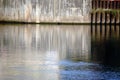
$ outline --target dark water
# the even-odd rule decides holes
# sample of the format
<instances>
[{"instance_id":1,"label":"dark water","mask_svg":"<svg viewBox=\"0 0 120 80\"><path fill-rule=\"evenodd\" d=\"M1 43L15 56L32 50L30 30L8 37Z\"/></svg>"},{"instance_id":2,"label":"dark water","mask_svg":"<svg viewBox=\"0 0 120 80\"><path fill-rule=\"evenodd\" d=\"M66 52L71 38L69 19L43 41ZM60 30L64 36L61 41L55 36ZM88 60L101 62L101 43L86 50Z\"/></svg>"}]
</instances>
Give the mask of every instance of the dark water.
<instances>
[{"instance_id":1,"label":"dark water","mask_svg":"<svg viewBox=\"0 0 120 80\"><path fill-rule=\"evenodd\" d=\"M118 80L120 79L119 54L119 35L115 36L107 34L107 36L103 36L106 34L100 34L93 31L91 34L90 26L68 25L5 25L1 24L0 27L0 80ZM114 35L118 34L118 32ZM98 31L96 32L99 32L99 28Z\"/></svg>"}]
</instances>

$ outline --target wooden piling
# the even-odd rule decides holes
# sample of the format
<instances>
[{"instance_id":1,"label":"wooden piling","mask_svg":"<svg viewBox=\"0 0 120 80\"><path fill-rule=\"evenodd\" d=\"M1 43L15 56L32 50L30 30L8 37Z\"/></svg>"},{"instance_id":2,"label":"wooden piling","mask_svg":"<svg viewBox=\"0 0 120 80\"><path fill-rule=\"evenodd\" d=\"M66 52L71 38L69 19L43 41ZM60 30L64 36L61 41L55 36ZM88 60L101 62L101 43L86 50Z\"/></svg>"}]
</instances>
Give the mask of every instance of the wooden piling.
<instances>
[{"instance_id":1,"label":"wooden piling","mask_svg":"<svg viewBox=\"0 0 120 80\"><path fill-rule=\"evenodd\" d=\"M117 19L115 15L114 24L114 29L116 33L116 27Z\"/></svg>"},{"instance_id":2,"label":"wooden piling","mask_svg":"<svg viewBox=\"0 0 120 80\"><path fill-rule=\"evenodd\" d=\"M97 21L98 13L96 11L95 18L95 33L97 33Z\"/></svg>"},{"instance_id":3,"label":"wooden piling","mask_svg":"<svg viewBox=\"0 0 120 80\"><path fill-rule=\"evenodd\" d=\"M110 35L111 37L112 29L112 13L111 12L109 13L110 17L109 15L110 19L109 25L110 29Z\"/></svg>"},{"instance_id":4,"label":"wooden piling","mask_svg":"<svg viewBox=\"0 0 120 80\"><path fill-rule=\"evenodd\" d=\"M103 15L101 11L100 16L100 34L102 34L102 21Z\"/></svg>"}]
</instances>

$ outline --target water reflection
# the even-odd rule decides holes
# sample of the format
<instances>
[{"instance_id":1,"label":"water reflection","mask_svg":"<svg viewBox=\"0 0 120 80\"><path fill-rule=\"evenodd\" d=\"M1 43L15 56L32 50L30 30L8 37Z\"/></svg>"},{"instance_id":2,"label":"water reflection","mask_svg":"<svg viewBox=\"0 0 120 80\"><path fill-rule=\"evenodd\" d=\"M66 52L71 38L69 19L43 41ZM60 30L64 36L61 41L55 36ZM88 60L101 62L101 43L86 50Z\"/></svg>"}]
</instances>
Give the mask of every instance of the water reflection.
<instances>
[{"instance_id":1,"label":"water reflection","mask_svg":"<svg viewBox=\"0 0 120 80\"><path fill-rule=\"evenodd\" d=\"M67 60L65 59L72 60L83 60L87 61L89 60L90 50L90 27L86 26L67 26L61 25L63 26L49 25L0 25L0 71L0 79L3 80L57 80L61 79L60 76L61 69L60 66L59 62L62 60Z\"/></svg>"},{"instance_id":2,"label":"water reflection","mask_svg":"<svg viewBox=\"0 0 120 80\"><path fill-rule=\"evenodd\" d=\"M120 28L118 24L117 26L111 25L100 25L102 26L98 25L94 25L96 26L92 26L92 56L94 61L98 61L105 64L112 65L117 66L115 65L120 65L119 60L120 62L120 44L119 46L120 42Z\"/></svg>"},{"instance_id":3,"label":"water reflection","mask_svg":"<svg viewBox=\"0 0 120 80\"><path fill-rule=\"evenodd\" d=\"M115 46L118 44L116 41L120 42L119 41L119 37L107 37L103 33L98 35L98 33L94 33L90 34L90 26L70 25L7 25L1 24L0 27L0 80L119 80L120 78L119 73L120 75L120 68L118 67L116 68L104 65L98 63L107 63L112 61L110 60L113 60L113 64L118 58L119 60L119 54L118 56L119 50L119 46ZM117 51L115 53L118 57L114 56L116 58L115 60L110 57L113 56L113 52L113 51ZM99 28L98 31L96 32L99 32Z\"/></svg>"},{"instance_id":4,"label":"water reflection","mask_svg":"<svg viewBox=\"0 0 120 80\"><path fill-rule=\"evenodd\" d=\"M86 60L90 52L90 37L89 27L77 26L55 26L51 25L47 26L35 25L16 25L18 26L13 25L9 26L3 25L5 26L1 25L3 26L1 30L1 50L4 46L5 47L9 49L16 49L14 50L20 49L30 51L35 51L50 52L48 51L59 52L61 57L61 58L66 56L67 57L65 54L68 53L74 58L74 57L78 56L78 57L87 55L86 56ZM73 55L71 54L75 54ZM69 56L70 58L71 56Z\"/></svg>"}]
</instances>

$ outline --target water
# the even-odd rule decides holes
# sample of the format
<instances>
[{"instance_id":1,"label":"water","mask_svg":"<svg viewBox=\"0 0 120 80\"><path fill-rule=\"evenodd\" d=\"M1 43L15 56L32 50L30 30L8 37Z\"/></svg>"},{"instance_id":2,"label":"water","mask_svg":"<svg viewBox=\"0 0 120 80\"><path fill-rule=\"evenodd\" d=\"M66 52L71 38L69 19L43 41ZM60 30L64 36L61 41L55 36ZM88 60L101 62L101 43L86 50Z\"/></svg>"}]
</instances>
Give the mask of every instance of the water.
<instances>
[{"instance_id":1,"label":"water","mask_svg":"<svg viewBox=\"0 0 120 80\"><path fill-rule=\"evenodd\" d=\"M103 56L107 53L103 53L99 50L103 49L101 47L101 42L99 38L95 39L93 38L97 38L92 34L91 36L90 30L90 26L70 25L17 25L10 24L6 25L1 23L0 28L0 80L119 80L120 78L120 68L115 66L114 67L109 65L109 66L104 63L108 63L106 62L104 57ZM106 57L106 59L108 59L109 60L110 59Z\"/></svg>"}]
</instances>

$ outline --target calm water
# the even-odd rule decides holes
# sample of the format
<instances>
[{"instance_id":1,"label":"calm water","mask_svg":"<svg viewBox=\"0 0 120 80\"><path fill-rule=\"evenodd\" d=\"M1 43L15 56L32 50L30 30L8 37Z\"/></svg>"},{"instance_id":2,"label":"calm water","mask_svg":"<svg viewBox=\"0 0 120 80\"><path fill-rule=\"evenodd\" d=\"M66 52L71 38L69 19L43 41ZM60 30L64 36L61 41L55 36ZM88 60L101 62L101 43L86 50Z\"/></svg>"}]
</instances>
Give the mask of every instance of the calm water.
<instances>
[{"instance_id":1,"label":"calm water","mask_svg":"<svg viewBox=\"0 0 120 80\"><path fill-rule=\"evenodd\" d=\"M120 78L120 68L115 65L119 63L119 58L120 56L118 55L119 51L119 39L119 35L115 36L112 38L107 35L107 36L104 36L105 32L104 34L95 33L95 30L91 34L90 26L60 25L2 25L1 23L0 28L0 80L119 80ZM116 62L116 64L112 64L112 63ZM99 29L97 29L98 31L99 33ZM118 34L117 32L115 35Z\"/></svg>"}]
</instances>

